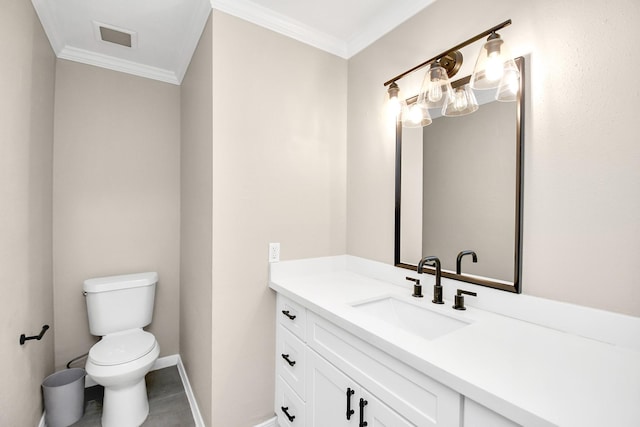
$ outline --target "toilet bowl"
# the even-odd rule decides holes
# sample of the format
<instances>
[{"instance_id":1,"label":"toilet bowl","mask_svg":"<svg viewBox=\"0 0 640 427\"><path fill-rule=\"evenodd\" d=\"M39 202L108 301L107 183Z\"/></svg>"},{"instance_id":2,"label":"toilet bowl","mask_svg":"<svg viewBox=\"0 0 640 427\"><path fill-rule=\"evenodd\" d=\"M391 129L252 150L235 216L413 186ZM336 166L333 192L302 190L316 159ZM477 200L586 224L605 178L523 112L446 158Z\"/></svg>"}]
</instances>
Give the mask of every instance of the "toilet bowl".
<instances>
[{"instance_id":1,"label":"toilet bowl","mask_svg":"<svg viewBox=\"0 0 640 427\"><path fill-rule=\"evenodd\" d=\"M102 423L103 427L119 426L124 427L141 425L147 417L149 411L145 379L145 375L149 372L159 355L160 349L153 335L140 329L128 332L106 336L91 348L85 369L88 375L105 388L103 404ZM123 342L129 346L122 346Z\"/></svg>"},{"instance_id":2,"label":"toilet bowl","mask_svg":"<svg viewBox=\"0 0 640 427\"><path fill-rule=\"evenodd\" d=\"M104 397L102 415L102 427L137 427L143 423L149 412L145 378L159 356L160 349L154 335L141 329L151 322L157 273L141 273L129 275L115 276L85 280L83 288L86 299L91 334L102 336L101 340L90 349L85 369L88 375L97 383L104 386Z\"/></svg>"}]
</instances>

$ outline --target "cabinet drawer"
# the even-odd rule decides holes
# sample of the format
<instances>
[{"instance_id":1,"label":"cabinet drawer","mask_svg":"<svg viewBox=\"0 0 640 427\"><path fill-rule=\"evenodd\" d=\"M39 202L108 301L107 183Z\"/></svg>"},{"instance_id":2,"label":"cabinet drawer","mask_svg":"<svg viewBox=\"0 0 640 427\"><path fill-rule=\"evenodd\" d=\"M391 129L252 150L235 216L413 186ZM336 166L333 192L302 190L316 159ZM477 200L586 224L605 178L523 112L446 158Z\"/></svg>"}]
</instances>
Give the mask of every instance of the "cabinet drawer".
<instances>
[{"instance_id":1,"label":"cabinet drawer","mask_svg":"<svg viewBox=\"0 0 640 427\"><path fill-rule=\"evenodd\" d=\"M279 323L276 336L277 347L276 352L276 374L283 378L294 391L300 396L302 400L305 400L305 389L304 384L306 360L305 344L295 336L287 329Z\"/></svg>"},{"instance_id":2,"label":"cabinet drawer","mask_svg":"<svg viewBox=\"0 0 640 427\"><path fill-rule=\"evenodd\" d=\"M278 421L278 425L281 427L305 427L305 404L287 384L285 380L280 376L276 376L275 405L274 410L277 415Z\"/></svg>"},{"instance_id":3,"label":"cabinet drawer","mask_svg":"<svg viewBox=\"0 0 640 427\"><path fill-rule=\"evenodd\" d=\"M460 425L461 397L458 393L392 357L313 313L308 313L307 344L330 362L348 375L412 423L421 426L456 427Z\"/></svg>"},{"instance_id":4,"label":"cabinet drawer","mask_svg":"<svg viewBox=\"0 0 640 427\"><path fill-rule=\"evenodd\" d=\"M282 324L285 327L304 342L305 341L306 323L306 309L298 304L278 294L277 299L277 314L278 323Z\"/></svg>"}]
</instances>

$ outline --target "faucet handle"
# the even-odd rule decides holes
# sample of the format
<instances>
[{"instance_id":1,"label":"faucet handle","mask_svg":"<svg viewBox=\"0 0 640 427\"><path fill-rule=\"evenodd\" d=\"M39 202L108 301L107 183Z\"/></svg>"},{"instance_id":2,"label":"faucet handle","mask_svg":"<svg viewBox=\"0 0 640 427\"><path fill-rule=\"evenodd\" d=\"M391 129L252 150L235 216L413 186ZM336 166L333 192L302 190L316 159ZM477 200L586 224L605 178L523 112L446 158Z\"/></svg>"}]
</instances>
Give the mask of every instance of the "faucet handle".
<instances>
[{"instance_id":1,"label":"faucet handle","mask_svg":"<svg viewBox=\"0 0 640 427\"><path fill-rule=\"evenodd\" d=\"M454 303L453 308L457 310L466 310L466 308L464 304L464 297L463 295L477 296L477 293L464 290L460 289L458 289L456 294L454 297Z\"/></svg>"},{"instance_id":2,"label":"faucet handle","mask_svg":"<svg viewBox=\"0 0 640 427\"><path fill-rule=\"evenodd\" d=\"M417 298L421 298L423 297L422 290L422 286L419 279L417 279L410 277L406 277L406 281L407 280L414 282L414 290L412 296Z\"/></svg>"}]
</instances>

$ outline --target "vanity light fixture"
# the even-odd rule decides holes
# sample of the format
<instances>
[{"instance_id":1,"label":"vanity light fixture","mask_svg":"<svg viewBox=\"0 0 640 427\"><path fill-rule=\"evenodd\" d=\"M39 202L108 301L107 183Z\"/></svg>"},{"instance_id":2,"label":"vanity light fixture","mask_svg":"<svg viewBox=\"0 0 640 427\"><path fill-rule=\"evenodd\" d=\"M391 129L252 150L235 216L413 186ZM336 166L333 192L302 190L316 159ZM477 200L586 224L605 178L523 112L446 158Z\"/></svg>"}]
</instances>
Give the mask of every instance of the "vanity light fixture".
<instances>
[{"instance_id":1,"label":"vanity light fixture","mask_svg":"<svg viewBox=\"0 0 640 427\"><path fill-rule=\"evenodd\" d=\"M410 69L384 83L388 88L388 105L391 112L403 127L416 127L429 125L432 121L429 112L430 108L442 108L442 114L446 116L461 116L475 112L479 107L472 89L481 90L496 89L496 100L508 102L516 100L520 83L519 70L505 46L504 41L497 32L513 22L509 19ZM487 36L487 41L483 46L477 60L469 84L453 91L449 78L453 77L461 67L463 59L459 50ZM428 67L418 96L408 102L403 101L399 94L400 90L397 81L408 75L425 67Z\"/></svg>"}]
</instances>

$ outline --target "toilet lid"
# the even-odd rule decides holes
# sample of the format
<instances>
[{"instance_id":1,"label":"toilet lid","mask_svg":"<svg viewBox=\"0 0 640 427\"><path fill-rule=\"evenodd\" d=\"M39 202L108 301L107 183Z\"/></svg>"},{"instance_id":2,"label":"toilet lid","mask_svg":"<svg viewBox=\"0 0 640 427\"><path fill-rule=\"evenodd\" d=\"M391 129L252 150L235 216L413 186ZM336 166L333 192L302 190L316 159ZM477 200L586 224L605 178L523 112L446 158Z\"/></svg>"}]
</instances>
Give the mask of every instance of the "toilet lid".
<instances>
[{"instance_id":1,"label":"toilet lid","mask_svg":"<svg viewBox=\"0 0 640 427\"><path fill-rule=\"evenodd\" d=\"M154 347L156 343L155 336L149 333L139 329L134 331L105 336L89 350L89 357L94 364L106 366L120 364L132 361L142 357L149 353Z\"/></svg>"}]
</instances>

